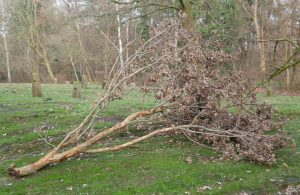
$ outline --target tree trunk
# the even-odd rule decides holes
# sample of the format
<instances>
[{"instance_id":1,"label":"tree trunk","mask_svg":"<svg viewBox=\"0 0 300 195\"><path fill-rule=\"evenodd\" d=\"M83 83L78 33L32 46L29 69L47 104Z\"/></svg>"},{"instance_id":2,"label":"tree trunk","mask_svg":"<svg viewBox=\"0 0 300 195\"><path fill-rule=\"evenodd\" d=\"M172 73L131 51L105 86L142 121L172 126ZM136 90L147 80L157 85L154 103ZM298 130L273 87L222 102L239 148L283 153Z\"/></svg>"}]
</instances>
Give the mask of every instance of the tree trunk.
<instances>
[{"instance_id":1,"label":"tree trunk","mask_svg":"<svg viewBox=\"0 0 300 195\"><path fill-rule=\"evenodd\" d=\"M39 67L36 61L37 55L34 56L30 55L30 49L28 46L28 51L27 56L31 67L32 75L32 96L35 97L42 97L41 83L40 80L39 71Z\"/></svg>"},{"instance_id":2,"label":"tree trunk","mask_svg":"<svg viewBox=\"0 0 300 195\"><path fill-rule=\"evenodd\" d=\"M74 63L72 55L71 54L69 55L71 63L74 73L76 80L77 81L79 81L78 74L77 76L77 71Z\"/></svg>"},{"instance_id":3,"label":"tree trunk","mask_svg":"<svg viewBox=\"0 0 300 195\"><path fill-rule=\"evenodd\" d=\"M253 15L255 27L257 40L258 45L259 49L260 61L260 67L263 74L264 77L266 71L265 60L264 42L262 41L263 35L263 27L260 27L258 19L258 0L255 0L254 5L254 10Z\"/></svg>"},{"instance_id":4,"label":"tree trunk","mask_svg":"<svg viewBox=\"0 0 300 195\"><path fill-rule=\"evenodd\" d=\"M260 69L263 77L267 76L266 75L265 49L265 44L262 40L262 39L264 35L263 25L260 26L258 19L258 0L255 0L254 2L254 6L253 17L255 26L257 41L259 50L260 64ZM270 81L266 83L266 94L267 96L271 96L271 93L272 89Z\"/></svg>"},{"instance_id":5,"label":"tree trunk","mask_svg":"<svg viewBox=\"0 0 300 195\"><path fill-rule=\"evenodd\" d=\"M289 91L290 87L290 72L288 67L286 70L286 87ZM289 54L288 49L289 51L288 44L289 44L286 40L285 42L285 61L287 62L289 58Z\"/></svg>"},{"instance_id":6,"label":"tree trunk","mask_svg":"<svg viewBox=\"0 0 300 195\"><path fill-rule=\"evenodd\" d=\"M81 82L79 81L75 81L74 84L73 89L73 93L72 97L75 98L80 98L81 96Z\"/></svg>"},{"instance_id":7,"label":"tree trunk","mask_svg":"<svg viewBox=\"0 0 300 195\"><path fill-rule=\"evenodd\" d=\"M8 82L11 83L10 64L10 59L9 52L8 48L6 35L5 28L5 18L4 7L3 0L0 0L2 17L2 33L4 44L6 59L7 74Z\"/></svg>"},{"instance_id":8,"label":"tree trunk","mask_svg":"<svg viewBox=\"0 0 300 195\"><path fill-rule=\"evenodd\" d=\"M118 52L119 52L120 65L120 69L122 70L124 78L126 77L126 72L124 66L123 49L123 43L121 33L121 22L119 12L119 7L118 3L115 4L117 15L116 14L117 18L117 24L118 40L118 44L119 48Z\"/></svg>"},{"instance_id":9,"label":"tree trunk","mask_svg":"<svg viewBox=\"0 0 300 195\"><path fill-rule=\"evenodd\" d=\"M56 79L56 77L55 77L51 67L50 61L49 61L47 53L44 53L43 57L44 65L46 66L47 70L48 73L50 78L52 81L53 82L55 83Z\"/></svg>"},{"instance_id":10,"label":"tree trunk","mask_svg":"<svg viewBox=\"0 0 300 195\"><path fill-rule=\"evenodd\" d=\"M39 47L32 47L32 49L34 49L37 55L41 58L42 62L42 63L46 68L50 78L52 82L55 82L56 79L53 73L50 62L48 57L47 50L43 44L41 42Z\"/></svg>"},{"instance_id":11,"label":"tree trunk","mask_svg":"<svg viewBox=\"0 0 300 195\"><path fill-rule=\"evenodd\" d=\"M85 72L88 77L88 80L91 81L95 80L94 76L92 72L92 70L87 59L84 48L82 40L81 35L80 25L79 24L75 24L77 32L77 37L80 49L84 62Z\"/></svg>"},{"instance_id":12,"label":"tree trunk","mask_svg":"<svg viewBox=\"0 0 300 195\"><path fill-rule=\"evenodd\" d=\"M297 83L297 79L296 81L297 75L296 66L293 66L292 69L291 82L292 88L295 88ZM290 52L290 56L294 55L293 54L293 49L292 44L289 44ZM292 59L291 62L292 63L295 61Z\"/></svg>"},{"instance_id":13,"label":"tree trunk","mask_svg":"<svg viewBox=\"0 0 300 195\"><path fill-rule=\"evenodd\" d=\"M181 8L182 12L185 13L185 17L183 21L183 26L186 30L190 31L194 31L194 27L195 21L193 16L193 12L191 2L190 4L189 0L180 0Z\"/></svg>"},{"instance_id":14,"label":"tree trunk","mask_svg":"<svg viewBox=\"0 0 300 195\"><path fill-rule=\"evenodd\" d=\"M88 85L88 77L85 75L83 75L82 78L82 83L81 84L82 88L87 89Z\"/></svg>"},{"instance_id":15,"label":"tree trunk","mask_svg":"<svg viewBox=\"0 0 300 195\"><path fill-rule=\"evenodd\" d=\"M59 153L57 153L59 148L60 148L61 144L46 155L36 162L19 168L12 166L9 169L9 174L15 176L20 177L30 175L36 172L41 169L47 165L55 163L58 163L76 155L83 152L87 151L89 148L91 146L100 140L122 129L128 125L129 123L138 118L144 116L151 115L155 113L163 111L163 107L158 107L149 110L136 112L130 115L123 121L119 123L118 123L112 127L99 133L93 137L82 143L66 151ZM144 140L148 137L144 137L140 141ZM160 132L156 132L152 134L156 134ZM174 129L175 127L170 128ZM170 130L167 127L166 129ZM139 141L135 141L136 143ZM154 135L149 136L150 137ZM131 145L133 144L128 144Z\"/></svg>"},{"instance_id":16,"label":"tree trunk","mask_svg":"<svg viewBox=\"0 0 300 195\"><path fill-rule=\"evenodd\" d=\"M38 73L32 73L32 93L33 97L42 97L41 85Z\"/></svg>"}]
</instances>

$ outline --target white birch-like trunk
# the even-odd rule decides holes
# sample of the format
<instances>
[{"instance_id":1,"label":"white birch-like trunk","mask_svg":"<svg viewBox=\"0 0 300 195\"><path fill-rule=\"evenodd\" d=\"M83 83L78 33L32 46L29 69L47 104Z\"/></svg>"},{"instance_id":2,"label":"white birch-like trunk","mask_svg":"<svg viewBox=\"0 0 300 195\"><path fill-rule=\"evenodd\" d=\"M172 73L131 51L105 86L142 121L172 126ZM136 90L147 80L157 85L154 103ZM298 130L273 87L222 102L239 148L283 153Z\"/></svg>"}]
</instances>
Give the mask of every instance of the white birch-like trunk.
<instances>
[{"instance_id":1,"label":"white birch-like trunk","mask_svg":"<svg viewBox=\"0 0 300 195\"><path fill-rule=\"evenodd\" d=\"M0 6L1 6L2 20L2 32L4 43L5 52L6 56L6 62L7 72L8 82L11 83L10 65L9 51L8 48L6 35L5 28L5 18L4 7L3 0L0 0L1 5Z\"/></svg>"},{"instance_id":2,"label":"white birch-like trunk","mask_svg":"<svg viewBox=\"0 0 300 195\"><path fill-rule=\"evenodd\" d=\"M115 4L117 15L117 25L118 39L119 53L120 63L120 67L123 73L123 74L125 78L126 76L124 65L123 50L123 44L121 34L121 23L119 11L119 7L118 3Z\"/></svg>"},{"instance_id":3,"label":"white birch-like trunk","mask_svg":"<svg viewBox=\"0 0 300 195\"><path fill-rule=\"evenodd\" d=\"M127 46L126 51L126 60L130 59L129 58L129 45L128 47L130 32L129 31L130 21L128 21L126 25L126 42Z\"/></svg>"},{"instance_id":4,"label":"white birch-like trunk","mask_svg":"<svg viewBox=\"0 0 300 195\"><path fill-rule=\"evenodd\" d=\"M263 28L262 30L259 24L258 17L258 0L255 0L254 5L254 10L253 15L255 27L257 39L259 49L260 59L260 67L263 74L265 74L266 70L265 61L264 44L261 39L263 38Z\"/></svg>"}]
</instances>

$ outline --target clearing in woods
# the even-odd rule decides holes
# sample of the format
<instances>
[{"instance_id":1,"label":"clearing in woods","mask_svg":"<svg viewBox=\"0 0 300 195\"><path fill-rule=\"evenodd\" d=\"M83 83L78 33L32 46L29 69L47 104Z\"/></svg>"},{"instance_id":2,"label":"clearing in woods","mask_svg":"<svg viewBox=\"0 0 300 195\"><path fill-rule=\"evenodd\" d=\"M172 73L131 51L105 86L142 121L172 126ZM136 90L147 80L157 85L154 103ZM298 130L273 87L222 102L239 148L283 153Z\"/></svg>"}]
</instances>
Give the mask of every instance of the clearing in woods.
<instances>
[{"instance_id":1,"label":"clearing in woods","mask_svg":"<svg viewBox=\"0 0 300 195\"><path fill-rule=\"evenodd\" d=\"M268 98L260 96L261 100L266 101L274 105L283 117L288 117L290 121L283 127L295 141L295 147L288 147L277 152L277 163L272 166L259 165L248 162L219 161L220 154L192 143L184 137L178 138L168 136L152 138L137 145L121 151L79 156L50 168L46 168L31 176L20 179L14 179L7 176L7 168L13 163L19 166L33 162L48 152L51 147L40 136L48 135L48 141L55 144L61 139L63 134L80 122L88 112L100 88L99 86L91 86L87 89L82 89L82 99L75 99L71 97L72 91L72 85L54 85L48 84L42 86L43 98L31 98L31 84L0 84L0 194L70 194L74 193L87 194L154 194L164 193L193 194L201 192L216 194L245 192L264 193L272 193L283 190L288 186L300 185L300 96L285 96L279 95ZM121 100L114 101L105 109L97 120L96 128L108 127L135 111L151 107L157 103L153 98L134 90ZM129 132L119 133L116 139L111 139L116 143L125 141L143 133L138 130L130 130ZM100 144L106 144L112 140L107 139ZM33 131L40 131L39 135Z\"/></svg>"}]
</instances>

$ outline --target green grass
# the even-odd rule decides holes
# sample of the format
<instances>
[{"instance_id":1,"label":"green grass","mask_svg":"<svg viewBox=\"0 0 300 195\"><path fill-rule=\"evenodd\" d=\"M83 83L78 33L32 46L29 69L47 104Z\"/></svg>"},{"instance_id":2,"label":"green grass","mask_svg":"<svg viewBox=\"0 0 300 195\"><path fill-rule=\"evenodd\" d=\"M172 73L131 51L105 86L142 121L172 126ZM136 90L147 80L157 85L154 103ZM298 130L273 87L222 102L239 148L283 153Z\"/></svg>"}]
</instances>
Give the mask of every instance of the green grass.
<instances>
[{"instance_id":1,"label":"green grass","mask_svg":"<svg viewBox=\"0 0 300 195\"><path fill-rule=\"evenodd\" d=\"M58 141L57 137L61 138L68 130L80 122L88 112L92 105L96 95L101 90L96 86L91 86L87 89L83 89L81 99L75 99L71 98L72 86L68 85L43 85L43 98L32 98L30 85L22 84L0 84L0 194L186 194L196 194L199 187L209 186L213 189L203 192L207 194L230 194L243 191L258 193L267 193L271 194L287 186L300 184L300 97L276 96L268 98L260 96L262 100L272 103L282 115L290 119L284 128L297 143L297 147L293 149L288 147L277 152L277 163L272 166L259 165L248 162L219 161L220 154L198 146L181 137L156 137L130 148L118 152L87 155L76 157L52 167L48 167L31 176L20 179L15 179L7 176L7 168L13 163L19 166L34 162L51 148L42 141L33 129L46 123L50 129L48 133L54 143ZM101 115L108 117L117 117L121 118L135 111L151 107L157 103L151 98L133 90L121 100L114 101ZM97 128L112 125L108 122L101 124L97 124ZM186 160L189 156L193 160L190 165ZM122 136L118 140L127 140L127 136Z\"/></svg>"}]
</instances>

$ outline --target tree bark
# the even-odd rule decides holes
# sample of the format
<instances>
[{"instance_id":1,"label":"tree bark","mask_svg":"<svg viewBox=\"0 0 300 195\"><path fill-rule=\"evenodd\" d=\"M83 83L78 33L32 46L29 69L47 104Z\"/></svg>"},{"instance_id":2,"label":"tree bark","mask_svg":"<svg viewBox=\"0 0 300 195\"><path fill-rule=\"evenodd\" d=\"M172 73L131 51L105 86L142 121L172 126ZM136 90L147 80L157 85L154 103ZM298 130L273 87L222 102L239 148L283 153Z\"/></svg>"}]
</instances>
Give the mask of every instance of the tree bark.
<instances>
[{"instance_id":1,"label":"tree bark","mask_svg":"<svg viewBox=\"0 0 300 195\"><path fill-rule=\"evenodd\" d=\"M190 4L189 0L180 0L181 8L179 9L181 9L184 14L185 12L185 17L183 21L183 26L186 30L190 31L194 31L194 27L195 21L193 16L193 12L191 2Z\"/></svg>"},{"instance_id":2,"label":"tree bark","mask_svg":"<svg viewBox=\"0 0 300 195\"><path fill-rule=\"evenodd\" d=\"M58 153L58 149L60 149L63 144L67 141L66 137L59 145L46 155L34 163L18 168L17 169L14 165L10 167L8 171L10 175L14 176L19 177L30 175L50 164L58 163L76 155L83 152L88 151L89 147L96 143L103 138L116 132L126 127L129 123L138 118L144 116L151 115L155 113L160 112L164 109L160 106L149 110L136 112L128 116L126 119L110 128L99 133L93 137L82 143L64 152ZM139 141L145 140L148 137L150 137L160 132L155 132L149 136L141 138ZM137 143L139 140L134 141Z\"/></svg>"},{"instance_id":3,"label":"tree bark","mask_svg":"<svg viewBox=\"0 0 300 195\"><path fill-rule=\"evenodd\" d=\"M289 91L290 87L290 71L288 67L286 70L286 87ZM285 61L288 61L289 57L289 51L288 51L289 49L288 44L289 44L286 40L285 45Z\"/></svg>"},{"instance_id":4,"label":"tree bark","mask_svg":"<svg viewBox=\"0 0 300 195\"><path fill-rule=\"evenodd\" d=\"M38 73L32 73L32 93L33 97L42 97L41 85Z\"/></svg>"},{"instance_id":5,"label":"tree bark","mask_svg":"<svg viewBox=\"0 0 300 195\"><path fill-rule=\"evenodd\" d=\"M88 80L91 81L95 80L95 78L93 74L92 70L90 66L87 58L85 52L83 42L81 37L81 33L80 26L78 23L75 23L76 28L77 32L77 37L80 49L84 62L85 71L87 76L88 76Z\"/></svg>"},{"instance_id":6,"label":"tree bark","mask_svg":"<svg viewBox=\"0 0 300 195\"><path fill-rule=\"evenodd\" d=\"M8 82L11 83L11 79L10 66L10 59L9 52L8 48L6 35L5 28L5 18L4 7L3 0L0 0L2 17L2 32L4 44L6 58L6 62L7 72Z\"/></svg>"},{"instance_id":7,"label":"tree bark","mask_svg":"<svg viewBox=\"0 0 300 195\"><path fill-rule=\"evenodd\" d=\"M76 81L80 81L79 80L76 69L73 59L72 55L71 54L69 55L71 63L74 73L76 80Z\"/></svg>"},{"instance_id":8,"label":"tree bark","mask_svg":"<svg viewBox=\"0 0 300 195\"><path fill-rule=\"evenodd\" d=\"M125 79L126 75L126 74L124 66L123 49L123 43L121 33L121 23L119 11L119 4L117 3L115 4L117 15L116 13L117 19L117 24L118 40L118 44L119 48L118 52L119 52L120 65L120 69L122 69L124 77Z\"/></svg>"},{"instance_id":9,"label":"tree bark","mask_svg":"<svg viewBox=\"0 0 300 195\"><path fill-rule=\"evenodd\" d=\"M253 15L255 27L257 39L259 49L260 61L260 67L263 74L264 76L266 71L265 58L265 53L264 42L261 41L261 40L263 37L263 27L260 26L258 19L258 0L255 0L254 5L254 10Z\"/></svg>"},{"instance_id":10,"label":"tree bark","mask_svg":"<svg viewBox=\"0 0 300 195\"><path fill-rule=\"evenodd\" d=\"M53 72L51 66L48 56L47 52L45 51L43 53L42 59L43 57L44 65L46 66L47 70L48 73L50 78L52 81L53 82L55 83L56 77L55 77ZM42 49L44 50L46 49Z\"/></svg>"},{"instance_id":11,"label":"tree bark","mask_svg":"<svg viewBox=\"0 0 300 195\"><path fill-rule=\"evenodd\" d=\"M131 146L145 140L150 138L156 135L161 133L165 133L176 129L176 127L169 127L167 128L159 129L150 133L146 135L133 140L123 144L115 146L103 148L95 149L91 149L86 151L86 153L97 153L111 151L117 151Z\"/></svg>"},{"instance_id":12,"label":"tree bark","mask_svg":"<svg viewBox=\"0 0 300 195\"><path fill-rule=\"evenodd\" d=\"M79 81L75 81L74 84L73 89L73 93L72 97L75 98L80 98L81 96L81 82Z\"/></svg>"}]
</instances>

